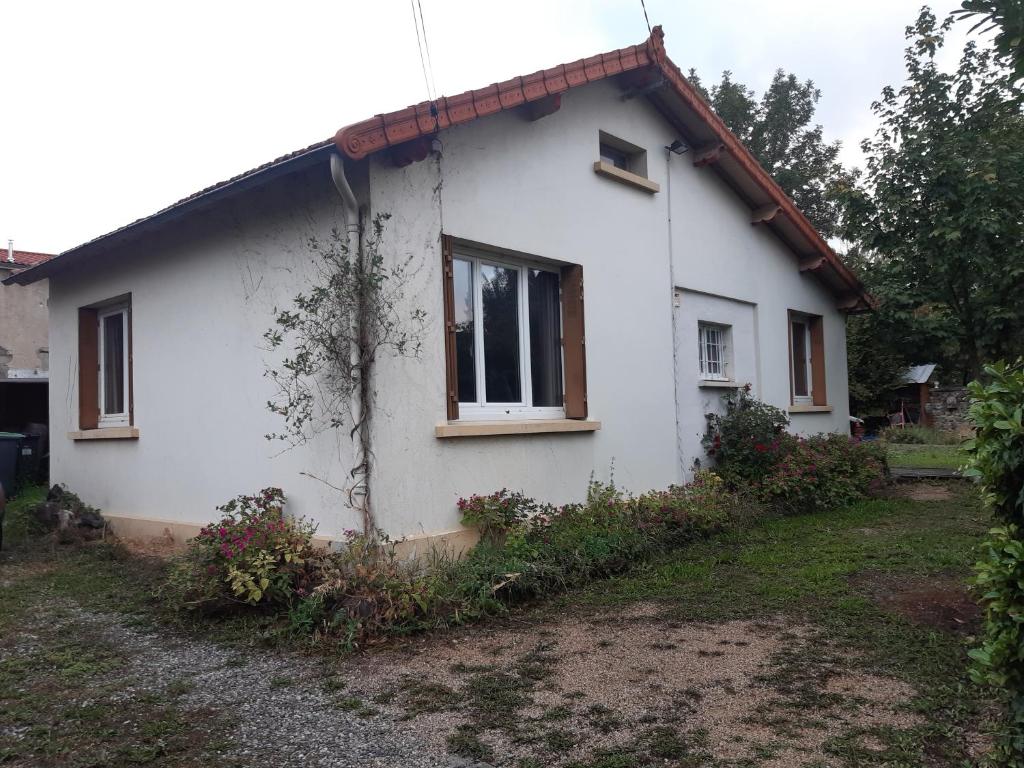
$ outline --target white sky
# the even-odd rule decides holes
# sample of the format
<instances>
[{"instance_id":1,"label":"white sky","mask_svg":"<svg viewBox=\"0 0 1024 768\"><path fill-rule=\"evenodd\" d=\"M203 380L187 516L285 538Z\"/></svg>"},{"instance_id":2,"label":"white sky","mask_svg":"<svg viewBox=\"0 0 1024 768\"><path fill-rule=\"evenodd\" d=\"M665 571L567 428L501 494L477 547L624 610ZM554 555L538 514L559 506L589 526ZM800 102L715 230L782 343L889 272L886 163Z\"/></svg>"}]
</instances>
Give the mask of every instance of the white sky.
<instances>
[{"instance_id":1,"label":"white sky","mask_svg":"<svg viewBox=\"0 0 1024 768\"><path fill-rule=\"evenodd\" d=\"M116 228L202 188L298 148L329 137L342 125L426 99L409 0L344 1L180 0L173 2L63 2L37 0L0 3L3 58L0 146L0 246L13 237L17 249L58 252ZM883 86L903 81L903 29L916 18L921 0L721 0L717 4L692 0L646 0L651 23L664 25L668 53L684 71L693 66L708 83L726 69L760 93L778 66L815 81L823 92L817 117L829 139L843 139L845 162L860 163L859 142L875 129L870 106ZM421 0L438 92L450 94L641 41L648 35L639 0L523 0L500 4L487 0ZM967 25L960 24L944 59L956 60ZM931 5L941 17L960 3L944 0Z\"/></svg>"}]
</instances>

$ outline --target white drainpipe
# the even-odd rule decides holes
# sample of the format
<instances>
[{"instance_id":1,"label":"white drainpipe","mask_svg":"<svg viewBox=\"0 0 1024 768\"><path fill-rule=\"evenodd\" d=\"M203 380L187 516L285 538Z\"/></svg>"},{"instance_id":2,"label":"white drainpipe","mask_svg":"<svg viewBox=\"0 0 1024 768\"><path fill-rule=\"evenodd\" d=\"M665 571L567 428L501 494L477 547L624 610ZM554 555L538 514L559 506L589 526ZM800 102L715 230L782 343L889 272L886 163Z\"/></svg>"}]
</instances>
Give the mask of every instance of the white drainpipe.
<instances>
[{"instance_id":1,"label":"white drainpipe","mask_svg":"<svg viewBox=\"0 0 1024 768\"><path fill-rule=\"evenodd\" d=\"M13 243L13 239L9 239L8 244L8 251L7 260L10 264L15 262L14 255Z\"/></svg>"},{"instance_id":2,"label":"white drainpipe","mask_svg":"<svg viewBox=\"0 0 1024 768\"><path fill-rule=\"evenodd\" d=\"M345 224L345 242L350 261L354 268L361 257L359 210L358 203L345 174L344 161L339 154L331 154L330 163L332 179L342 201ZM353 507L365 521L366 509L366 474L363 467L366 458L364 453L360 430L353 428L351 437L353 456L352 465L360 475L359 479L352 477L355 482L349 493L349 500ZM362 401L360 387L355 387L351 393L350 404L350 413L353 425L358 424L362 417ZM360 363L358 347L354 342L351 348L350 364L355 371ZM352 317L352 339L358 340L360 331L358 318Z\"/></svg>"}]
</instances>

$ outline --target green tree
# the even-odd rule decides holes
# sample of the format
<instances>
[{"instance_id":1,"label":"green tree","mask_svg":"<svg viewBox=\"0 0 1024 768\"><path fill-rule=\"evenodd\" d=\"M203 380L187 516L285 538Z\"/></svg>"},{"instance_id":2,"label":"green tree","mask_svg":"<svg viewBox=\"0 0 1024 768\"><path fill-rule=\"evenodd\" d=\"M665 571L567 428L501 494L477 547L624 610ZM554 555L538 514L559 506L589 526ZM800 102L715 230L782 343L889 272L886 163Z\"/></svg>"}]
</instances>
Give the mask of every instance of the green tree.
<instances>
[{"instance_id":1,"label":"green tree","mask_svg":"<svg viewBox=\"0 0 1024 768\"><path fill-rule=\"evenodd\" d=\"M812 122L821 93L810 80L804 81L779 69L759 101L753 90L733 80L731 71L724 72L720 81L707 90L694 70L690 70L689 79L728 126L824 236L831 237L837 233L841 213L834 190L850 184L851 176L838 161L841 143L824 141L821 125Z\"/></svg>"},{"instance_id":2,"label":"green tree","mask_svg":"<svg viewBox=\"0 0 1024 768\"><path fill-rule=\"evenodd\" d=\"M907 28L907 83L898 90L888 86L873 108L881 124L874 138L861 144L868 160L865 174L844 191L844 237L870 254L871 286L883 301L883 312L893 323L903 323L916 354L931 357L966 380L979 375L984 360L1015 357L1024 347L1024 304L1019 300L1024 278L1024 127L1019 106L1012 100L1012 78L991 53L968 42L956 72L943 72L934 60L953 18L941 23L925 8L914 25Z\"/></svg>"},{"instance_id":3,"label":"green tree","mask_svg":"<svg viewBox=\"0 0 1024 768\"><path fill-rule=\"evenodd\" d=\"M1019 0L963 0L962 9L954 12L954 17L973 19L980 16L980 20L975 23L972 32L986 24L990 25L982 32L987 32L998 27L1000 31L995 35L994 43L997 51L1007 62L1014 71L1014 81L1024 79L1024 4Z\"/></svg>"}]
</instances>

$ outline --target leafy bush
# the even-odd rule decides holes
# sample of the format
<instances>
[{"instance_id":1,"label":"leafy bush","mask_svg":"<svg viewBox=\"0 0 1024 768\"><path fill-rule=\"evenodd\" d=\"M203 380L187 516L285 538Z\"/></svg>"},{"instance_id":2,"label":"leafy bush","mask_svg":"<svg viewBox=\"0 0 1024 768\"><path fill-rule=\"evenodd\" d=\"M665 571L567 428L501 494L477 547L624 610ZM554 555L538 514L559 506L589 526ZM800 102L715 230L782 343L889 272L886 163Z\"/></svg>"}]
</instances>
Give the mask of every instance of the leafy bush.
<instances>
[{"instance_id":1,"label":"leafy bush","mask_svg":"<svg viewBox=\"0 0 1024 768\"><path fill-rule=\"evenodd\" d=\"M624 571L632 565L665 550L682 545L694 537L711 534L750 513L751 501L727 490L720 478L709 472L700 472L692 483L631 497L610 483L591 481L586 503L546 509L522 522L498 545L483 540L463 561L454 565L455 580L472 593L463 595L467 602L479 606L485 611L501 610L504 604L555 592L595 579Z\"/></svg>"},{"instance_id":2,"label":"leafy bush","mask_svg":"<svg viewBox=\"0 0 1024 768\"><path fill-rule=\"evenodd\" d=\"M316 558L313 571L317 583L292 611L292 624L303 630L303 634L321 634L338 636L346 647L356 646L372 638L426 627L430 613L439 611L439 602L434 596L432 586L437 579L418 562L400 559L394 544L382 532L369 536L346 530L344 546L337 552L323 553Z\"/></svg>"},{"instance_id":3,"label":"leafy bush","mask_svg":"<svg viewBox=\"0 0 1024 768\"><path fill-rule=\"evenodd\" d=\"M734 393L725 394L722 399L725 406L725 414L707 413L707 429L702 442L707 453L716 463L717 469L728 482L736 485L759 480L768 470L772 462L771 450L778 447L777 442L789 423L787 415L780 409L762 402L751 396L749 385Z\"/></svg>"},{"instance_id":4,"label":"leafy bush","mask_svg":"<svg viewBox=\"0 0 1024 768\"><path fill-rule=\"evenodd\" d=\"M460 498L457 503L463 525L477 528L482 538L499 542L510 530L530 517L541 512L542 508L538 503L519 492L510 492L506 488L486 496L473 495L468 498Z\"/></svg>"},{"instance_id":5,"label":"leafy bush","mask_svg":"<svg viewBox=\"0 0 1024 768\"><path fill-rule=\"evenodd\" d=\"M972 456L966 475L980 479L984 501L1001 525L991 530L983 548L982 560L976 565L974 584L983 604L985 621L981 647L969 651L973 661L972 676L976 681L1004 690L1008 697L1006 726L995 748L995 762L1005 766L1024 766L1024 616L1024 541L1021 534L1024 515L1024 363L1020 359L1013 366L1000 363L984 368L989 383L973 382L969 385L971 396L970 416L976 427L976 438L963 446Z\"/></svg>"},{"instance_id":6,"label":"leafy bush","mask_svg":"<svg viewBox=\"0 0 1024 768\"><path fill-rule=\"evenodd\" d=\"M170 587L179 594L179 601L189 607L213 607L217 604L239 602L251 605L284 605L289 602L312 552L311 539L316 527L305 521L284 514L285 497L280 489L268 488L253 496L239 496L217 509L222 513L220 520L204 528L190 542L186 554L175 563L171 570Z\"/></svg>"},{"instance_id":7,"label":"leafy bush","mask_svg":"<svg viewBox=\"0 0 1024 768\"><path fill-rule=\"evenodd\" d=\"M894 427L888 427L882 430L879 436L882 440L890 444L948 445L955 445L961 442L961 438L956 433L919 425L909 425L902 428Z\"/></svg>"},{"instance_id":8,"label":"leafy bush","mask_svg":"<svg viewBox=\"0 0 1024 768\"><path fill-rule=\"evenodd\" d=\"M863 443L842 435L829 434L814 436L806 439L787 435L780 438L770 452L772 457L770 468L761 480L759 495L762 500L790 513L805 513L822 511L847 505L865 496L874 484L882 477L885 466L884 450L879 446L869 443Z\"/></svg>"},{"instance_id":9,"label":"leafy bush","mask_svg":"<svg viewBox=\"0 0 1024 768\"><path fill-rule=\"evenodd\" d=\"M882 478L886 468L885 451L879 446L833 434L802 438L784 432L789 420L781 410L758 401L745 388L737 394L724 396L726 410L724 414L707 414L708 429L703 442L708 453L716 462L716 470L731 489L750 488L759 500L788 513L814 512L851 503L865 496L871 486Z\"/></svg>"}]
</instances>

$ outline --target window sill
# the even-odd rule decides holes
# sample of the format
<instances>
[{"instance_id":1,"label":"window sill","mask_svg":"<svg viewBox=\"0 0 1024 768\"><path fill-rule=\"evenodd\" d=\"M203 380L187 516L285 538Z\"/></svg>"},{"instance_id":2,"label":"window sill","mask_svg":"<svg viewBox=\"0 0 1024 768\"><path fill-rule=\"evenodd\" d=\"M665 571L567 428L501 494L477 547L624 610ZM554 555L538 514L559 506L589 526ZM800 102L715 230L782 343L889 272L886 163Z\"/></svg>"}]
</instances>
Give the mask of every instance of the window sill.
<instances>
[{"instance_id":1,"label":"window sill","mask_svg":"<svg viewBox=\"0 0 1024 768\"><path fill-rule=\"evenodd\" d=\"M698 387L703 388L717 388L738 389L747 385L731 380L708 379L700 379L698 382Z\"/></svg>"},{"instance_id":2,"label":"window sill","mask_svg":"<svg viewBox=\"0 0 1024 768\"><path fill-rule=\"evenodd\" d=\"M68 438L74 441L93 440L126 439L139 439L139 431L137 427L110 427L104 428L67 432Z\"/></svg>"},{"instance_id":3,"label":"window sill","mask_svg":"<svg viewBox=\"0 0 1024 768\"><path fill-rule=\"evenodd\" d=\"M567 419L536 419L532 420L461 421L454 421L440 424L435 427L435 437L440 438L471 437L507 435L522 435L552 433L593 432L601 429L601 422L589 420Z\"/></svg>"},{"instance_id":4,"label":"window sill","mask_svg":"<svg viewBox=\"0 0 1024 768\"><path fill-rule=\"evenodd\" d=\"M644 191L652 194L660 191L660 185L642 176L626 171L608 163L601 161L596 161L593 166L595 173L618 182Z\"/></svg>"},{"instance_id":5,"label":"window sill","mask_svg":"<svg viewBox=\"0 0 1024 768\"><path fill-rule=\"evenodd\" d=\"M787 409L789 413L826 413L833 412L833 407L830 405L790 405Z\"/></svg>"}]
</instances>

